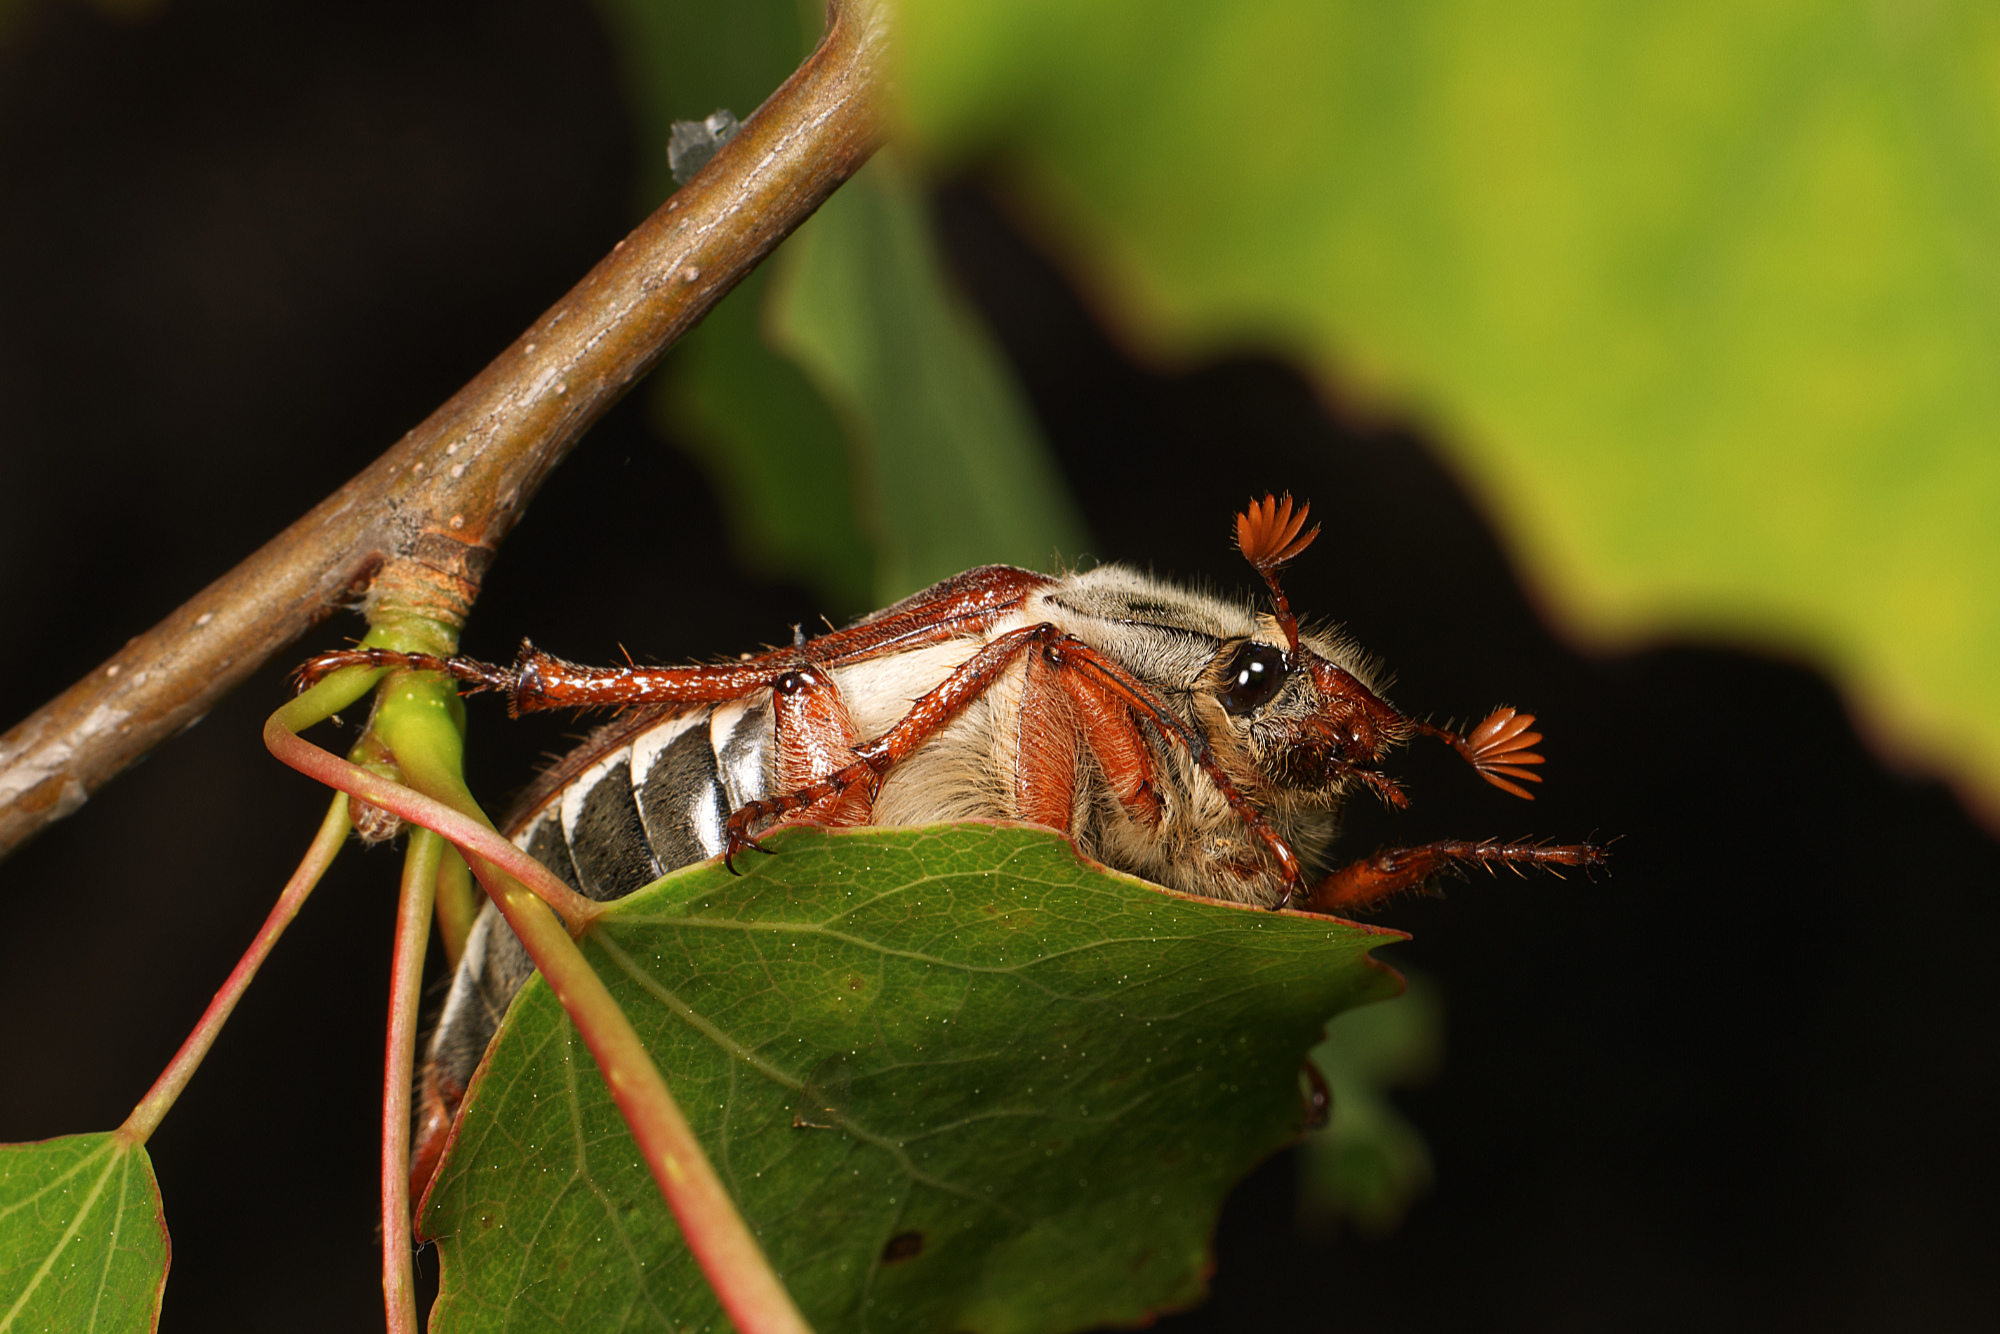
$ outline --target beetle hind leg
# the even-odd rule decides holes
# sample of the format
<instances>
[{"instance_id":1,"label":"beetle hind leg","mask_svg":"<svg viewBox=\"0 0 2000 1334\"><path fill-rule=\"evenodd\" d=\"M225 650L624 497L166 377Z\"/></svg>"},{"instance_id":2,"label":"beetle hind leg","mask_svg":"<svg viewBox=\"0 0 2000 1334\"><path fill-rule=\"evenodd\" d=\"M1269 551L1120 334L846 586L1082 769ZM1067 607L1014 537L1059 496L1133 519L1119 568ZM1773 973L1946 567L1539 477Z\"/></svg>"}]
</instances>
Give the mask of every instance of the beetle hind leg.
<instances>
[{"instance_id":1,"label":"beetle hind leg","mask_svg":"<svg viewBox=\"0 0 2000 1334\"><path fill-rule=\"evenodd\" d=\"M375 648L352 648L321 653L298 667L293 675L300 691L310 688L336 671L355 666L436 672L457 680L470 693L490 689L512 694L516 687L518 669L503 668L461 656L442 658L430 654L401 652Z\"/></svg>"}]
</instances>

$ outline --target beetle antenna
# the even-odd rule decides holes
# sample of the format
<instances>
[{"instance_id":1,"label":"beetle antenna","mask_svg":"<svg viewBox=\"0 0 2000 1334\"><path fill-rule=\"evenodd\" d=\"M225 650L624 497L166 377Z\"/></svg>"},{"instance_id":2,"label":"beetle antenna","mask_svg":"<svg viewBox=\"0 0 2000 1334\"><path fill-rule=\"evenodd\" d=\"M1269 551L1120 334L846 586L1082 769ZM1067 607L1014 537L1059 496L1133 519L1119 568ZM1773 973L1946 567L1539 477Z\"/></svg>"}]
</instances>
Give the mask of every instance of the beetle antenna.
<instances>
[{"instance_id":1,"label":"beetle antenna","mask_svg":"<svg viewBox=\"0 0 2000 1334\"><path fill-rule=\"evenodd\" d=\"M1298 625L1278 578L1278 572L1311 545L1321 531L1318 525L1302 533L1311 507L1303 502L1295 507L1289 492L1276 499L1269 492L1261 502L1253 499L1236 520L1236 540L1239 550L1265 580L1273 599L1275 619L1288 640L1288 657L1297 658L1300 643Z\"/></svg>"},{"instance_id":2,"label":"beetle antenna","mask_svg":"<svg viewBox=\"0 0 2000 1334\"><path fill-rule=\"evenodd\" d=\"M1533 801L1534 795L1513 779L1538 784L1543 781L1540 775L1523 766L1539 766L1546 760L1530 748L1542 741L1542 733L1530 731L1536 716L1517 712L1514 708L1502 705L1466 735L1424 723L1415 724L1418 731L1445 742L1462 755L1487 782L1517 797Z\"/></svg>"}]
</instances>

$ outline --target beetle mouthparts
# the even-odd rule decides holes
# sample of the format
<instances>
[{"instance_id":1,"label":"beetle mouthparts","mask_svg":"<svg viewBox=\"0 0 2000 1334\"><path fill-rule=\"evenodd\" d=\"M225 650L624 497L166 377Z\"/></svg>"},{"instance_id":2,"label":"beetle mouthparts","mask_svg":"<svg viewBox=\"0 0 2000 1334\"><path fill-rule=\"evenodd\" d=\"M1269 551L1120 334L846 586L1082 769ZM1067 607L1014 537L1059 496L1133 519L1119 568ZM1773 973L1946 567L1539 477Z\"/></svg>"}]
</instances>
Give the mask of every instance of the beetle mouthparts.
<instances>
[{"instance_id":1,"label":"beetle mouthparts","mask_svg":"<svg viewBox=\"0 0 2000 1334\"><path fill-rule=\"evenodd\" d=\"M1398 810L1407 809L1411 803L1409 797L1395 781L1379 771L1357 769L1353 772L1365 785L1387 804Z\"/></svg>"}]
</instances>

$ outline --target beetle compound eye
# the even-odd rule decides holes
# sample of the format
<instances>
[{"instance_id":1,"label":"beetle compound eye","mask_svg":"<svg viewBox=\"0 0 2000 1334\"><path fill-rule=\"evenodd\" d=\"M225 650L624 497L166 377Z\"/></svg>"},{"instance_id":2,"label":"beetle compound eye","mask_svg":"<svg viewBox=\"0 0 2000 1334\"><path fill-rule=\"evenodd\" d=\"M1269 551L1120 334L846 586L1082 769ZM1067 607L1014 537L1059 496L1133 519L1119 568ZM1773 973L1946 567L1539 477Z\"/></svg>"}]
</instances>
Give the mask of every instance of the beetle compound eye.
<instances>
[{"instance_id":1,"label":"beetle compound eye","mask_svg":"<svg viewBox=\"0 0 2000 1334\"><path fill-rule=\"evenodd\" d=\"M1218 696L1226 711L1232 715L1240 715L1253 711L1269 702L1281 687L1287 674L1284 650L1270 644L1248 643L1239 650L1231 662Z\"/></svg>"}]
</instances>

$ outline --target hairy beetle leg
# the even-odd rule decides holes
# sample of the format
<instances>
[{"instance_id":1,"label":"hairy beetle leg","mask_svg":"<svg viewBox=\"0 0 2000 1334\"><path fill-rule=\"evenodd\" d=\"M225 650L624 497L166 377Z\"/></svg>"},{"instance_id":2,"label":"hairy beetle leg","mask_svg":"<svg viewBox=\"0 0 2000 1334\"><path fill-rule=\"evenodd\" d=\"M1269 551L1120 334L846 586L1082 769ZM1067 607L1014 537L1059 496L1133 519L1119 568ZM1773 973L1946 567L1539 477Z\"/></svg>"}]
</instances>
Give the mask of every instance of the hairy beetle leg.
<instances>
[{"instance_id":1,"label":"hairy beetle leg","mask_svg":"<svg viewBox=\"0 0 2000 1334\"><path fill-rule=\"evenodd\" d=\"M772 684L774 727L779 782L792 790L777 797L750 802L732 812L725 827L725 865L734 873L733 857L742 851L772 852L752 837L751 828L767 821L801 813L806 819L835 827L868 824L872 808L872 785L860 781L874 773L867 762L854 759L859 736L840 691L824 669L809 663L781 675Z\"/></svg>"},{"instance_id":2,"label":"hairy beetle leg","mask_svg":"<svg viewBox=\"0 0 2000 1334\"><path fill-rule=\"evenodd\" d=\"M1313 888L1305 907L1314 912L1342 912L1370 907L1400 892L1419 888L1443 871L1470 865L1493 866L1595 867L1608 863L1608 851L1594 844L1558 845L1488 841L1441 841L1410 848L1385 849L1330 874Z\"/></svg>"}]
</instances>

